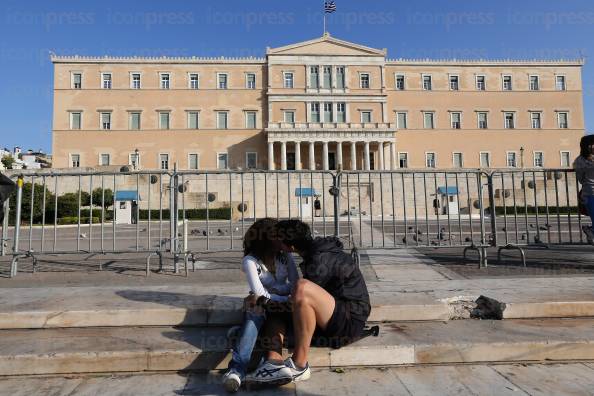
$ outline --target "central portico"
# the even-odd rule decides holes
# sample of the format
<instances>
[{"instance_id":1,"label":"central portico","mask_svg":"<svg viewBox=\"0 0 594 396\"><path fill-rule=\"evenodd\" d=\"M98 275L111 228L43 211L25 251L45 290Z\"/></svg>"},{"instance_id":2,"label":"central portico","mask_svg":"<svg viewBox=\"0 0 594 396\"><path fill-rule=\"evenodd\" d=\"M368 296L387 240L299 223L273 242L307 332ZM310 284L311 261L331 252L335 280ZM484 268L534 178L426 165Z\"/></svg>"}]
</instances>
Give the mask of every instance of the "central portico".
<instances>
[{"instance_id":1,"label":"central portico","mask_svg":"<svg viewBox=\"0 0 594 396\"><path fill-rule=\"evenodd\" d=\"M385 76L385 50L379 50L336 39L327 34L320 38L283 47L267 50L268 75L272 76L268 84L267 92L269 120L265 129L268 146L268 169L292 170L309 169L364 169L395 169L397 165L395 141L396 125L389 122L391 117L387 112L387 98ZM303 90L296 90L295 86L303 86Z\"/></svg>"}]
</instances>

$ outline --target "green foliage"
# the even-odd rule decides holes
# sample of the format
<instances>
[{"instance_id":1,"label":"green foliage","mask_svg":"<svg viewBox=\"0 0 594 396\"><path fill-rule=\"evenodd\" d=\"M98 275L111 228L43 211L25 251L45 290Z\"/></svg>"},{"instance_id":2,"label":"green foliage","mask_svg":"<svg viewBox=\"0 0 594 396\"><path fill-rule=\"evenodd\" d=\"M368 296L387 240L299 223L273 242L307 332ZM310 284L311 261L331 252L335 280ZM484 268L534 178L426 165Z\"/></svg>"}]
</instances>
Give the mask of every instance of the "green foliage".
<instances>
[{"instance_id":1,"label":"green foliage","mask_svg":"<svg viewBox=\"0 0 594 396\"><path fill-rule=\"evenodd\" d=\"M231 217L231 208L225 207L227 208L214 208L208 210L209 220L229 220ZM189 220L205 220L207 211L204 209L187 209L185 212L185 218ZM140 220L148 220L148 210L142 209L139 212L139 216ZM158 220L160 217L159 210L151 210L151 220ZM164 209L162 212L162 219L167 220L170 218L170 213L169 209ZM179 220L183 219L183 211L179 209Z\"/></svg>"},{"instance_id":2,"label":"green foliage","mask_svg":"<svg viewBox=\"0 0 594 396\"><path fill-rule=\"evenodd\" d=\"M62 217L58 218L58 224L61 225L65 225L78 224L79 221L77 216L65 216L67 217ZM83 224L89 224L90 218L88 217L81 217L80 219L80 223ZM99 217L93 217L92 219L92 223L95 224L99 224L101 221Z\"/></svg>"},{"instance_id":3,"label":"green foliage","mask_svg":"<svg viewBox=\"0 0 594 396\"><path fill-rule=\"evenodd\" d=\"M526 214L533 215L537 213L536 207L532 206L517 205L515 209L513 206L502 207L504 206L495 206L495 214L502 217L505 213L507 216L516 214L517 215L522 215ZM548 209L549 215L555 215L558 213L561 215L574 214L578 215L578 208L575 206L565 207L561 207L557 208L551 205ZM546 215L547 211L547 206L538 206L538 215Z\"/></svg>"},{"instance_id":4,"label":"green foliage","mask_svg":"<svg viewBox=\"0 0 594 396\"><path fill-rule=\"evenodd\" d=\"M101 207L103 201L105 208L112 206L114 202L114 195L112 189L105 189L103 195L103 191L100 187L92 190L92 195L93 205Z\"/></svg>"},{"instance_id":5,"label":"green foliage","mask_svg":"<svg viewBox=\"0 0 594 396\"><path fill-rule=\"evenodd\" d=\"M13 157L11 156L5 156L0 160L6 169L12 169L13 165L15 161Z\"/></svg>"},{"instance_id":6,"label":"green foliage","mask_svg":"<svg viewBox=\"0 0 594 396\"><path fill-rule=\"evenodd\" d=\"M33 207L33 223L41 223L43 216L43 195L44 197L43 185L35 183L34 188L32 183L28 182L23 184L21 211L21 221L30 223L31 219L31 210ZM55 195L46 189L45 194L45 205L46 223L52 220L54 216ZM10 216L13 220L10 222L13 223L16 217L16 208L17 192L15 191L10 198Z\"/></svg>"}]
</instances>

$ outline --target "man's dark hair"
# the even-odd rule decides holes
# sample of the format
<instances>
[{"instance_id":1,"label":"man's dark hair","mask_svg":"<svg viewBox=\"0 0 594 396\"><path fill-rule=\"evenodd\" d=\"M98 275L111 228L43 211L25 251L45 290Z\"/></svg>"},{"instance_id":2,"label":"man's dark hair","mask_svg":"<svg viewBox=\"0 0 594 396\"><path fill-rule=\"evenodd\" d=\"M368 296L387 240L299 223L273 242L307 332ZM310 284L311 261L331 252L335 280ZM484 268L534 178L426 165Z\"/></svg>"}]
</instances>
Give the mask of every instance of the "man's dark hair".
<instances>
[{"instance_id":1,"label":"man's dark hair","mask_svg":"<svg viewBox=\"0 0 594 396\"><path fill-rule=\"evenodd\" d=\"M261 260L270 255L276 253L272 250L276 247L270 242L277 239L277 233L276 228L277 220L270 218L264 218L255 222L247 231L244 236L243 245L244 255L251 255Z\"/></svg>"},{"instance_id":2,"label":"man's dark hair","mask_svg":"<svg viewBox=\"0 0 594 396\"><path fill-rule=\"evenodd\" d=\"M313 241L311 230L309 225L299 220L282 220L284 221L279 221L276 227L278 231L278 237L287 245L292 246L299 251L303 252L308 251L312 241Z\"/></svg>"},{"instance_id":3,"label":"man's dark hair","mask_svg":"<svg viewBox=\"0 0 594 396\"><path fill-rule=\"evenodd\" d=\"M581 138L580 143L580 156L586 158L592 154L593 154L590 148L591 145L594 145L594 135L586 135Z\"/></svg>"}]
</instances>

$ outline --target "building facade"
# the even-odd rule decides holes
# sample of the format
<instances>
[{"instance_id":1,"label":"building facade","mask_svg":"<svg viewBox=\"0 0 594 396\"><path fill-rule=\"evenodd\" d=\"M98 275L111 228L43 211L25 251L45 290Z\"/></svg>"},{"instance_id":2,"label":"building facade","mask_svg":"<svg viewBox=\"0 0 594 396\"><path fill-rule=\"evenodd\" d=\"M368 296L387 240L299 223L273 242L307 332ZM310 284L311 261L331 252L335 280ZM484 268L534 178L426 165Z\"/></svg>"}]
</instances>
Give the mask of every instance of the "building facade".
<instances>
[{"instance_id":1,"label":"building facade","mask_svg":"<svg viewBox=\"0 0 594 396\"><path fill-rule=\"evenodd\" d=\"M579 151L579 140L584 133L583 97L581 75L583 60L568 61L404 60L388 60L386 51L339 40L327 34L320 38L283 47L267 49L265 58L163 58L51 56L54 67L53 167L119 167L129 165L136 169L172 169L175 162L179 169L357 169L439 168L567 167Z\"/></svg>"}]
</instances>

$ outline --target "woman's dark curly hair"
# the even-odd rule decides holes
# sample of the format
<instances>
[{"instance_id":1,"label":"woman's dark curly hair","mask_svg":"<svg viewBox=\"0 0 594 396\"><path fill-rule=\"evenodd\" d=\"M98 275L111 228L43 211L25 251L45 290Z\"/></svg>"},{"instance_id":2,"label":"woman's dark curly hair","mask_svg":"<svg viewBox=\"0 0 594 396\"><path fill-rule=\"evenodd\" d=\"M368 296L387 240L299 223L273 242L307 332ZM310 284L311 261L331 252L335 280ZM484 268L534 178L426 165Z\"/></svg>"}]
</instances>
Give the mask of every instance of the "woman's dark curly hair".
<instances>
[{"instance_id":1,"label":"woman's dark curly hair","mask_svg":"<svg viewBox=\"0 0 594 396\"><path fill-rule=\"evenodd\" d=\"M592 145L594 145L594 135L586 135L581 138L580 143L580 155L585 158L592 154L590 147Z\"/></svg>"},{"instance_id":2,"label":"woman's dark curly hair","mask_svg":"<svg viewBox=\"0 0 594 396\"><path fill-rule=\"evenodd\" d=\"M276 226L278 222L276 219L268 218L262 218L264 219L257 220L247 231L244 236L243 243L244 256L251 255L261 260L268 256L275 254L275 244L271 243L273 241L277 239L277 235Z\"/></svg>"}]
</instances>

